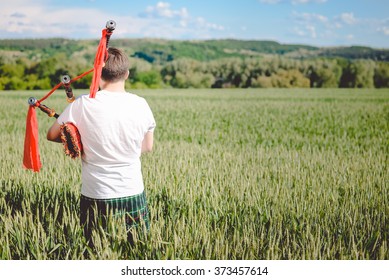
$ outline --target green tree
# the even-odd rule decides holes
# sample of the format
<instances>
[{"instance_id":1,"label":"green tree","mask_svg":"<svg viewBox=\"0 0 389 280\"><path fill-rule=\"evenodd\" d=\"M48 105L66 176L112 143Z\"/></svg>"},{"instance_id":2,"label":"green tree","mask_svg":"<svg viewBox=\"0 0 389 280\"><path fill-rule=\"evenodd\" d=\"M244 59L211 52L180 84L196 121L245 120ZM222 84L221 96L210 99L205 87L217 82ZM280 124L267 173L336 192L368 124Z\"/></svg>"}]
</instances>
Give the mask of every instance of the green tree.
<instances>
[{"instance_id":1,"label":"green tree","mask_svg":"<svg viewBox=\"0 0 389 280\"><path fill-rule=\"evenodd\" d=\"M258 88L269 88L273 87L272 80L272 78L267 76L260 76L256 78L253 78L251 81L251 87Z\"/></svg>"},{"instance_id":2,"label":"green tree","mask_svg":"<svg viewBox=\"0 0 389 280\"><path fill-rule=\"evenodd\" d=\"M310 80L310 86L318 88L338 88L342 72L341 67L335 62L337 61L333 61L326 59L316 60L310 65L307 73Z\"/></svg>"},{"instance_id":3,"label":"green tree","mask_svg":"<svg viewBox=\"0 0 389 280\"><path fill-rule=\"evenodd\" d=\"M4 89L7 90L23 90L27 89L27 83L24 82L20 77L14 76L10 78L9 79L7 84L6 84Z\"/></svg>"},{"instance_id":4,"label":"green tree","mask_svg":"<svg viewBox=\"0 0 389 280\"><path fill-rule=\"evenodd\" d=\"M0 66L0 75L3 77L14 77L23 78L25 70L25 65L19 63L16 63L12 64L4 64Z\"/></svg>"},{"instance_id":5,"label":"green tree","mask_svg":"<svg viewBox=\"0 0 389 280\"><path fill-rule=\"evenodd\" d=\"M277 74L271 76L272 83L273 87L288 88L296 87L301 88L305 88L310 87L310 80L303 75L302 73L295 69L289 70L285 70L281 69Z\"/></svg>"},{"instance_id":6,"label":"green tree","mask_svg":"<svg viewBox=\"0 0 389 280\"><path fill-rule=\"evenodd\" d=\"M214 82L214 77L209 71L207 63L201 62L191 59L184 58L169 63L161 69L161 74L165 83L178 88L207 88L211 87Z\"/></svg>"},{"instance_id":7,"label":"green tree","mask_svg":"<svg viewBox=\"0 0 389 280\"><path fill-rule=\"evenodd\" d=\"M373 88L374 86L374 78L375 66L375 62L371 60L358 60L354 63L356 70L356 74L357 72L355 83L355 87L360 88Z\"/></svg>"},{"instance_id":8,"label":"green tree","mask_svg":"<svg viewBox=\"0 0 389 280\"><path fill-rule=\"evenodd\" d=\"M140 72L136 74L133 80L134 80L134 84L140 83L145 85L149 88L156 88L160 87L162 83L162 79L160 74L158 71L154 70L149 70L151 71L144 72Z\"/></svg>"},{"instance_id":9,"label":"green tree","mask_svg":"<svg viewBox=\"0 0 389 280\"><path fill-rule=\"evenodd\" d=\"M350 61L346 68L343 71L340 83L340 87L359 88L370 88L374 87L374 81L375 65L374 61L370 60L356 60L354 61Z\"/></svg>"},{"instance_id":10,"label":"green tree","mask_svg":"<svg viewBox=\"0 0 389 280\"><path fill-rule=\"evenodd\" d=\"M374 84L376 88L389 88L389 63L388 63L381 62L377 64L374 75Z\"/></svg>"}]
</instances>

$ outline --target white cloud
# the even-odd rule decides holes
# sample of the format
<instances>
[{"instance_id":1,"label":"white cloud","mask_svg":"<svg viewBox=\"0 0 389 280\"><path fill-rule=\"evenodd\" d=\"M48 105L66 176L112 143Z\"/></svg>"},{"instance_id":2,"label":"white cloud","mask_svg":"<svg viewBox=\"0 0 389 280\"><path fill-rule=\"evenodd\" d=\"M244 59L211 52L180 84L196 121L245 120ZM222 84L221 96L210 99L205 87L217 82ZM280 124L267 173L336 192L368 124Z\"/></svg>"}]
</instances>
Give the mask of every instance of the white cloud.
<instances>
[{"instance_id":1,"label":"white cloud","mask_svg":"<svg viewBox=\"0 0 389 280\"><path fill-rule=\"evenodd\" d=\"M305 32L301 29L298 27L294 27L293 29L293 33L297 35L302 37L306 36L306 32Z\"/></svg>"},{"instance_id":2,"label":"white cloud","mask_svg":"<svg viewBox=\"0 0 389 280\"><path fill-rule=\"evenodd\" d=\"M387 26L383 26L378 28L377 27L377 31L387 36L389 36L389 27Z\"/></svg>"},{"instance_id":3,"label":"white cloud","mask_svg":"<svg viewBox=\"0 0 389 280\"><path fill-rule=\"evenodd\" d=\"M224 30L224 27L220 25L212 23L207 22L204 18L200 17L199 17L197 18L196 19L196 26L199 28L203 28L217 30Z\"/></svg>"},{"instance_id":4,"label":"white cloud","mask_svg":"<svg viewBox=\"0 0 389 280\"><path fill-rule=\"evenodd\" d=\"M22 13L16 12L12 14L11 13L10 17L15 18L23 18L27 17L27 15Z\"/></svg>"},{"instance_id":5,"label":"white cloud","mask_svg":"<svg viewBox=\"0 0 389 280\"><path fill-rule=\"evenodd\" d=\"M317 36L316 27L313 25L306 25L308 26L300 27L296 27L293 29L293 33L301 37L309 37L314 39L318 37Z\"/></svg>"},{"instance_id":6,"label":"white cloud","mask_svg":"<svg viewBox=\"0 0 389 280\"><path fill-rule=\"evenodd\" d=\"M306 26L306 28L309 33L311 38L317 38L316 30L315 26L311 25L307 25L309 26Z\"/></svg>"},{"instance_id":7,"label":"white cloud","mask_svg":"<svg viewBox=\"0 0 389 280\"><path fill-rule=\"evenodd\" d=\"M379 27L377 28L379 32L387 36L389 36L389 18L383 20L379 23Z\"/></svg>"},{"instance_id":8,"label":"white cloud","mask_svg":"<svg viewBox=\"0 0 389 280\"><path fill-rule=\"evenodd\" d=\"M186 8L182 8L179 10L175 10L171 9L170 4L171 3L163 2L159 2L154 6L149 6L147 7L145 12L147 16L154 17L169 18L173 18L177 17L183 19L188 18L189 14Z\"/></svg>"},{"instance_id":9,"label":"white cloud","mask_svg":"<svg viewBox=\"0 0 389 280\"><path fill-rule=\"evenodd\" d=\"M180 26L184 28L188 27L190 16L188 11L186 7L176 10L175 10L171 8L171 4L167 2L159 2L154 6L147 6L145 12L144 12L139 16L154 19L163 19L178 20L179 27Z\"/></svg>"},{"instance_id":10,"label":"white cloud","mask_svg":"<svg viewBox=\"0 0 389 280\"><path fill-rule=\"evenodd\" d=\"M302 13L294 12L293 11L292 16L295 21L295 26L292 30L292 33L300 37L304 37L308 38L315 39L318 37L317 33L317 29L320 25L320 27L324 26L328 24L329 20L326 16L320 14L314 13Z\"/></svg>"},{"instance_id":11,"label":"white cloud","mask_svg":"<svg viewBox=\"0 0 389 280\"><path fill-rule=\"evenodd\" d=\"M353 13L342 13L339 17L339 18L341 21L342 22L349 25L353 25L353 24L357 23L357 19L355 18Z\"/></svg>"},{"instance_id":12,"label":"white cloud","mask_svg":"<svg viewBox=\"0 0 389 280\"><path fill-rule=\"evenodd\" d=\"M294 18L301 22L317 22L326 23L328 22L328 18L326 16L314 13L301 13L293 12L293 14Z\"/></svg>"},{"instance_id":13,"label":"white cloud","mask_svg":"<svg viewBox=\"0 0 389 280\"><path fill-rule=\"evenodd\" d=\"M7 1L2 3L2 7L0 13L0 37L59 37L76 37L82 34L94 34L94 38L99 36L101 30L105 25L105 21L101 22L101 20L106 18L105 13L96 9L86 8L73 8L71 7L59 10L50 9L47 1L41 0L34 1L22 0ZM75 21L69 21L69 19L78 19Z\"/></svg>"},{"instance_id":14,"label":"white cloud","mask_svg":"<svg viewBox=\"0 0 389 280\"><path fill-rule=\"evenodd\" d=\"M328 38L326 39L334 38L338 38L342 37L351 40L350 35L345 35L347 34L339 35L343 32L347 32L345 30L347 26L352 26L360 24L364 21L356 18L352 12L345 12L338 15L335 15L330 18L324 15L319 14L315 13L300 13L294 11L292 14L294 21L295 28L291 31L296 35L309 38Z\"/></svg>"},{"instance_id":15,"label":"white cloud","mask_svg":"<svg viewBox=\"0 0 389 280\"><path fill-rule=\"evenodd\" d=\"M324 15L316 13L298 13L300 12L292 12L292 16L296 24L301 25L313 25L317 27L321 27L325 29L340 29L347 25L349 26L363 23L364 22L366 23L370 21L366 19L364 20L356 18L352 12L344 12L338 15L335 15L330 18Z\"/></svg>"},{"instance_id":16,"label":"white cloud","mask_svg":"<svg viewBox=\"0 0 389 280\"><path fill-rule=\"evenodd\" d=\"M175 35L192 34L198 34L200 33L205 34L211 30L222 31L225 29L224 26L214 23L208 22L205 18L201 17L195 17L191 16L188 10L184 7L180 9L173 9L170 3L166 2L159 2L153 6L148 6L144 12L139 17L152 19L153 21L158 22L158 26L159 25L163 24L168 30L167 34L169 38ZM170 21L169 25L165 22L166 20ZM161 32L156 31L157 35ZM154 31L154 28L149 29ZM207 36L205 35L200 37Z\"/></svg>"},{"instance_id":17,"label":"white cloud","mask_svg":"<svg viewBox=\"0 0 389 280\"><path fill-rule=\"evenodd\" d=\"M389 34L389 18L384 19L372 18L363 18L357 17L352 11L341 11L337 14L328 16L323 14L313 13L304 13L294 11L291 15L292 20L291 25L288 29L291 36L299 37L299 40L311 43L316 41L329 42L336 42L336 44L354 44L369 45L369 40L375 36L384 43ZM387 42L382 44L387 46Z\"/></svg>"},{"instance_id":18,"label":"white cloud","mask_svg":"<svg viewBox=\"0 0 389 280\"><path fill-rule=\"evenodd\" d=\"M134 16L109 14L105 11L91 6L88 8L77 8L70 6L55 10L48 0L13 0L1 2L0 17L0 38L32 38L55 37L82 38L99 38L107 20L114 19L117 23L117 27L114 33L115 36L120 37L136 36L143 37L189 38L194 36L199 38L209 37L212 31L220 32L226 29L222 25L210 22L204 18L191 16L187 8L174 8L170 3L164 2L158 2L156 5L147 7L142 15L138 15Z\"/></svg>"}]
</instances>

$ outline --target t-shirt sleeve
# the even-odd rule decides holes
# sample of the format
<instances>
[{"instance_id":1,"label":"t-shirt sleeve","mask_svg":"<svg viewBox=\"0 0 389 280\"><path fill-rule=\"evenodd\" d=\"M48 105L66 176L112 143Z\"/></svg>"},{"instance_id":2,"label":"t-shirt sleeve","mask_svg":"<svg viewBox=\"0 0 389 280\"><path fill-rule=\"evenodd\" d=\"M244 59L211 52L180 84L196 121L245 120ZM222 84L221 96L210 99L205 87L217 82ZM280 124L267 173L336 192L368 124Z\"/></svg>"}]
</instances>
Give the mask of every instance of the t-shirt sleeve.
<instances>
[{"instance_id":1,"label":"t-shirt sleeve","mask_svg":"<svg viewBox=\"0 0 389 280\"><path fill-rule=\"evenodd\" d=\"M145 101L145 107L146 125L146 132L153 132L156 126L156 122L154 118L154 116L149 105L148 104L146 100Z\"/></svg>"},{"instance_id":2,"label":"t-shirt sleeve","mask_svg":"<svg viewBox=\"0 0 389 280\"><path fill-rule=\"evenodd\" d=\"M79 106L80 100L76 99L76 100L68 105L60 115L57 120L58 123L61 124L65 123L70 122L77 126L78 124L78 117L76 113L78 111L77 109Z\"/></svg>"}]
</instances>

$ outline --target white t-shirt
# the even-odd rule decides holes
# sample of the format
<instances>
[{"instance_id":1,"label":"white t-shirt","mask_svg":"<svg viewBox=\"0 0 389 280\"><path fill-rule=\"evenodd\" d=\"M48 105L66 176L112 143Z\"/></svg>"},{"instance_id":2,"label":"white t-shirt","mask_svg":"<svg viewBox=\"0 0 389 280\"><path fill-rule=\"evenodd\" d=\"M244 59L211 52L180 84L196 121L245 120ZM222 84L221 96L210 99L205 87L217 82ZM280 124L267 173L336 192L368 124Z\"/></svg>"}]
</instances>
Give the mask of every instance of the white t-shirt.
<instances>
[{"instance_id":1,"label":"white t-shirt","mask_svg":"<svg viewBox=\"0 0 389 280\"><path fill-rule=\"evenodd\" d=\"M151 110L145 99L134 94L119 92L110 92L102 90L98 92L95 97L90 99L88 95L82 95L67 107L57 120L59 124L71 122L76 125L80 133L83 146L82 165L82 184L81 193L85 196L97 199L108 199L135 195L143 192L144 187L140 161L142 142L146 133L154 130L156 124Z\"/></svg>"}]
</instances>

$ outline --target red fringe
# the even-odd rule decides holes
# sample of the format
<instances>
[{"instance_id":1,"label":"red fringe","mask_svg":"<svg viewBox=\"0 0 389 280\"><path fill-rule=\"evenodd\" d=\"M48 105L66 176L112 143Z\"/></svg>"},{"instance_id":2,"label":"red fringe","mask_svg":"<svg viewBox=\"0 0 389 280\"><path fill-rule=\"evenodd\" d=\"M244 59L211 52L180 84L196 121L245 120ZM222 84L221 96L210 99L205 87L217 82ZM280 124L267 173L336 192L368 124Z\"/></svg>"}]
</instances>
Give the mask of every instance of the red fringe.
<instances>
[{"instance_id":1,"label":"red fringe","mask_svg":"<svg viewBox=\"0 0 389 280\"><path fill-rule=\"evenodd\" d=\"M40 159L39 149L38 144L38 124L36 114L35 107L29 106L26 122L26 129L24 146L24 150L23 167L27 169L31 169L35 172L39 172L42 165Z\"/></svg>"}]
</instances>

